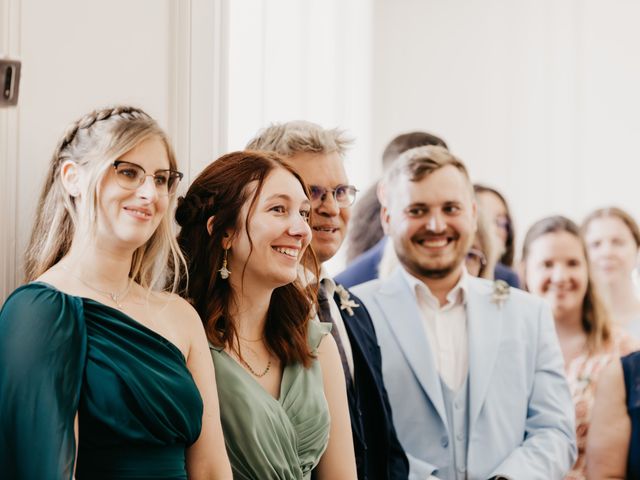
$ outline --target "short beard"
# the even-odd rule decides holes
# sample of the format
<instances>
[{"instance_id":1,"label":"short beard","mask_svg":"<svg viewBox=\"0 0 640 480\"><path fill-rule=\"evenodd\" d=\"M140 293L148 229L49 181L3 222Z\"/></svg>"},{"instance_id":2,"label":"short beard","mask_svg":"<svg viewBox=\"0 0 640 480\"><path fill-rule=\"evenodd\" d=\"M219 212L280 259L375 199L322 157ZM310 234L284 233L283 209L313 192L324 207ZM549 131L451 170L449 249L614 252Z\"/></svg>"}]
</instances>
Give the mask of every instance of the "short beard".
<instances>
[{"instance_id":1,"label":"short beard","mask_svg":"<svg viewBox=\"0 0 640 480\"><path fill-rule=\"evenodd\" d=\"M419 278L425 278L437 280L447 277L460 267L461 262L456 263L442 268L432 269L423 267L407 259L400 259L401 264L405 266L405 268Z\"/></svg>"},{"instance_id":2,"label":"short beard","mask_svg":"<svg viewBox=\"0 0 640 480\"><path fill-rule=\"evenodd\" d=\"M464 257L447 265L440 268L427 268L414 261L410 256L400 252L396 252L396 254L400 263L405 269L418 278L424 278L436 280L444 278L448 276L458 269L464 261Z\"/></svg>"}]
</instances>

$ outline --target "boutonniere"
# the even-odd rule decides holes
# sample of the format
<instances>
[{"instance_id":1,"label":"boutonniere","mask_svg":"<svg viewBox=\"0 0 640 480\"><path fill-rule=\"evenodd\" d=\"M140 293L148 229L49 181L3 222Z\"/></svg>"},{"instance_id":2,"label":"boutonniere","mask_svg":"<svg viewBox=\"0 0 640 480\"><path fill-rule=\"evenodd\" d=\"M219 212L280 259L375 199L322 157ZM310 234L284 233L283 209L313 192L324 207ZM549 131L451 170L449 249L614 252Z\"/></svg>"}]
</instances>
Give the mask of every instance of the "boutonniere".
<instances>
[{"instance_id":1,"label":"boutonniere","mask_svg":"<svg viewBox=\"0 0 640 480\"><path fill-rule=\"evenodd\" d=\"M500 308L508 298L510 293L510 288L509 284L502 280L495 280L493 286L493 290L491 299L492 303L494 303Z\"/></svg>"},{"instance_id":2,"label":"boutonniere","mask_svg":"<svg viewBox=\"0 0 640 480\"><path fill-rule=\"evenodd\" d=\"M354 316L353 309L361 306L354 301L354 300L350 298L349 292L341 285L336 285L335 291L338 293L340 301L340 310L346 310L349 315Z\"/></svg>"}]
</instances>

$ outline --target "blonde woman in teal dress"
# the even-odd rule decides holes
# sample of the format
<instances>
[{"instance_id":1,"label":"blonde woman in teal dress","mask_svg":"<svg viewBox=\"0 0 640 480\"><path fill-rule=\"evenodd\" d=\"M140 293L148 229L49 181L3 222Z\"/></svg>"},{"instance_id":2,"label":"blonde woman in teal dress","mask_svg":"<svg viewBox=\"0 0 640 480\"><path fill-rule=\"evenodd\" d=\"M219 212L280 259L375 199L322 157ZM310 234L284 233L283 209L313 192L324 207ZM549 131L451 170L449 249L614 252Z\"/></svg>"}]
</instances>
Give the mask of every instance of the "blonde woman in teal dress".
<instances>
[{"instance_id":1,"label":"blonde woman in teal dress","mask_svg":"<svg viewBox=\"0 0 640 480\"><path fill-rule=\"evenodd\" d=\"M17 289L5 302L0 317L0 478L30 480L89 479L93 480L156 479L231 479L230 467L224 448L213 369L200 319L191 306L177 295L153 292L151 287L164 284L167 260L171 257L176 282L181 256L172 234L171 217L176 188L182 177L166 136L153 119L136 107L120 106L93 111L71 125L56 147L42 192L26 260L26 278L31 282Z\"/></svg>"},{"instance_id":2,"label":"blonde woman in teal dress","mask_svg":"<svg viewBox=\"0 0 640 480\"><path fill-rule=\"evenodd\" d=\"M312 321L315 291L298 277L303 268L317 271L317 264L310 248L311 231L308 222L311 210L308 194L298 174L273 153L245 151L225 155L207 167L195 180L178 206L175 217L182 228L178 240L188 262L187 295L204 321L216 374L225 442L235 479L288 480L310 479L312 469L319 480L355 480L356 472L344 377L335 341L329 333L330 325Z\"/></svg>"}]
</instances>

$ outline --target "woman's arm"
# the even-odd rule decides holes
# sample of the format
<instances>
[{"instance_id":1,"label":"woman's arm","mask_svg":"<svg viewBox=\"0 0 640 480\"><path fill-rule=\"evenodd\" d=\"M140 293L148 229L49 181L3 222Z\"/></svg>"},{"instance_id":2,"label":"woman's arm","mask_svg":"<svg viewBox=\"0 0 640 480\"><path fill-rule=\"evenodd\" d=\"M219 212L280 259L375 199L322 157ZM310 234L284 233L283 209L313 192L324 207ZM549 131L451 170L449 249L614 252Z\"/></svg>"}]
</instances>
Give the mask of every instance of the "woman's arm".
<instances>
[{"instance_id":1,"label":"woman's arm","mask_svg":"<svg viewBox=\"0 0 640 480\"><path fill-rule=\"evenodd\" d=\"M627 413L625 388L621 361L615 360L601 374L598 383L590 428L588 433L586 458L588 479L625 479L628 450L631 432L630 420Z\"/></svg>"},{"instance_id":2,"label":"woman's arm","mask_svg":"<svg viewBox=\"0 0 640 480\"><path fill-rule=\"evenodd\" d=\"M215 374L213 362L210 354L203 326L197 313L184 301L186 313L184 322L189 330L190 340L190 346L187 361L187 366L200 392L203 402L203 414L201 434L198 439L187 451L187 469L189 478L194 480L203 479L232 479L232 472L226 451L220 418L219 406L215 380Z\"/></svg>"},{"instance_id":3,"label":"woman's arm","mask_svg":"<svg viewBox=\"0 0 640 480\"><path fill-rule=\"evenodd\" d=\"M357 480L357 475L355 463L355 458L344 376L337 347L334 338L325 334L318 348L318 357L322 371L325 396L328 402L331 421L328 447L324 453L316 470L318 480Z\"/></svg>"}]
</instances>

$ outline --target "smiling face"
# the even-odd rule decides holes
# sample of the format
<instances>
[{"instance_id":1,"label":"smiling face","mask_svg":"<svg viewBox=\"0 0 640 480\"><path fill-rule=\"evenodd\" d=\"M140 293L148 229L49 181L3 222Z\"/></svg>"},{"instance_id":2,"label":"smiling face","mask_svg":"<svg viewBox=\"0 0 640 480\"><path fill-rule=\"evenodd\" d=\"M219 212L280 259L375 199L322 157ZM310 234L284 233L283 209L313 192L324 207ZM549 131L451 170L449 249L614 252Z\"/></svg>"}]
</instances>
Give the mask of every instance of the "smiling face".
<instances>
[{"instance_id":1,"label":"smiling face","mask_svg":"<svg viewBox=\"0 0 640 480\"><path fill-rule=\"evenodd\" d=\"M625 223L619 218L615 216L605 216L595 218L589 222L584 236L591 264L591 268L596 281L604 286L614 286L620 282L629 282L633 271L636 267L638 255L638 248L631 232Z\"/></svg>"},{"instance_id":2,"label":"smiling face","mask_svg":"<svg viewBox=\"0 0 640 480\"><path fill-rule=\"evenodd\" d=\"M274 289L292 282L297 278L299 264L303 254L311 239L311 231L308 223L311 207L300 182L289 172L282 168L277 168L268 175L250 213L249 210L253 193L247 200L239 216L238 231L233 235L228 256L229 269L232 273L230 278L239 289L243 270L245 279ZM248 188L256 189L255 184ZM244 228L248 223L248 232Z\"/></svg>"},{"instance_id":3,"label":"smiling face","mask_svg":"<svg viewBox=\"0 0 640 480\"><path fill-rule=\"evenodd\" d=\"M145 178L144 183L134 190L124 188L118 183L116 170L111 166L107 171L98 185L97 194L98 201L97 228L98 241L109 248L118 247L134 250L146 243L156 230L167 210L170 197L159 195L154 179L149 176ZM130 151L121 156L118 160L136 164L143 168L147 173L153 173L171 168L165 144L159 138L153 137L140 143Z\"/></svg>"},{"instance_id":4,"label":"smiling face","mask_svg":"<svg viewBox=\"0 0 640 480\"><path fill-rule=\"evenodd\" d=\"M581 314L584 298L587 292L588 282L588 267L582 243L578 237L566 231L560 231L544 234L534 240L529 247L529 251L525 264L525 276L526 284L530 292L545 299L550 303L556 320L568 315Z\"/></svg>"},{"instance_id":5,"label":"smiling face","mask_svg":"<svg viewBox=\"0 0 640 480\"><path fill-rule=\"evenodd\" d=\"M387 232L392 238L396 252L401 263L410 273L428 283L429 279L439 279L459 276L467 253L472 243L476 229L476 207L469 181L462 172L452 165L446 165L425 176L422 180L413 182L405 175L400 175L393 186L388 191L389 205L383 209L383 221Z\"/></svg>"},{"instance_id":6,"label":"smiling face","mask_svg":"<svg viewBox=\"0 0 640 480\"><path fill-rule=\"evenodd\" d=\"M332 193L328 193L320 203L312 205L314 213L311 226L313 231L312 246L317 257L321 264L334 256L344 241L347 231L347 227L351 213L351 207L339 208ZM300 152L286 158L287 162L295 168L299 173L307 185L319 186L332 191L339 185L348 185L348 180L342 160L336 151L329 154L306 152Z\"/></svg>"}]
</instances>

